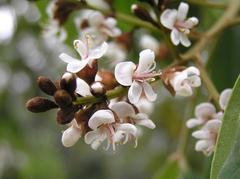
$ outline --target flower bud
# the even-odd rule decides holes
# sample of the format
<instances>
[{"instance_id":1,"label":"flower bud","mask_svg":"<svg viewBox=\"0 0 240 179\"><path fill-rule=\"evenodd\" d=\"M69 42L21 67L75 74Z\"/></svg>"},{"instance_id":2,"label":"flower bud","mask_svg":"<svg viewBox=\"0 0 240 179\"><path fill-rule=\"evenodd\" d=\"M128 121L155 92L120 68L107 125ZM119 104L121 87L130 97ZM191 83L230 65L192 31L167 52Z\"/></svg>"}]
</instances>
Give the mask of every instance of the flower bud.
<instances>
[{"instance_id":1,"label":"flower bud","mask_svg":"<svg viewBox=\"0 0 240 179\"><path fill-rule=\"evenodd\" d=\"M106 90L111 90L115 88L118 84L113 73L108 71L100 71L99 73L98 71L98 76L99 76L101 80L99 80L104 86Z\"/></svg>"},{"instance_id":2,"label":"flower bud","mask_svg":"<svg viewBox=\"0 0 240 179\"><path fill-rule=\"evenodd\" d=\"M51 109L58 108L58 106L52 101L45 98L40 97L36 97L31 99L26 103L26 108L30 111L36 113L43 112L47 111Z\"/></svg>"},{"instance_id":3,"label":"flower bud","mask_svg":"<svg viewBox=\"0 0 240 179\"><path fill-rule=\"evenodd\" d=\"M64 108L68 106L72 103L72 98L68 92L64 90L57 90L57 92L55 92L54 97L55 100L58 105L62 108Z\"/></svg>"},{"instance_id":4,"label":"flower bud","mask_svg":"<svg viewBox=\"0 0 240 179\"><path fill-rule=\"evenodd\" d=\"M67 91L71 94L74 93L74 92L76 88L76 80L75 76L71 73L66 72L62 77L60 81L60 85L61 89L63 89Z\"/></svg>"},{"instance_id":5,"label":"flower bud","mask_svg":"<svg viewBox=\"0 0 240 179\"><path fill-rule=\"evenodd\" d=\"M132 12L140 19L144 21L148 21L149 22L154 23L154 21L147 10L136 4L133 4L131 7Z\"/></svg>"},{"instance_id":6,"label":"flower bud","mask_svg":"<svg viewBox=\"0 0 240 179\"><path fill-rule=\"evenodd\" d=\"M95 59L92 63L92 67L90 67L87 65L80 71L76 74L77 76L85 81L89 84L93 83L95 81L95 77L97 73L98 69L97 59L96 61Z\"/></svg>"},{"instance_id":7,"label":"flower bud","mask_svg":"<svg viewBox=\"0 0 240 179\"><path fill-rule=\"evenodd\" d=\"M49 78L43 76L39 76L41 77L38 77L37 82L40 89L45 93L49 95L53 96L57 89L55 85Z\"/></svg>"},{"instance_id":8,"label":"flower bud","mask_svg":"<svg viewBox=\"0 0 240 179\"><path fill-rule=\"evenodd\" d=\"M63 108L65 109L60 109L57 113L57 122L60 124L67 124L69 123L74 119L75 111L72 105L71 107Z\"/></svg>"},{"instance_id":9,"label":"flower bud","mask_svg":"<svg viewBox=\"0 0 240 179\"><path fill-rule=\"evenodd\" d=\"M101 96L105 95L106 91L103 84L100 82L95 82L91 84L90 89L92 94L97 97L101 97Z\"/></svg>"}]
</instances>

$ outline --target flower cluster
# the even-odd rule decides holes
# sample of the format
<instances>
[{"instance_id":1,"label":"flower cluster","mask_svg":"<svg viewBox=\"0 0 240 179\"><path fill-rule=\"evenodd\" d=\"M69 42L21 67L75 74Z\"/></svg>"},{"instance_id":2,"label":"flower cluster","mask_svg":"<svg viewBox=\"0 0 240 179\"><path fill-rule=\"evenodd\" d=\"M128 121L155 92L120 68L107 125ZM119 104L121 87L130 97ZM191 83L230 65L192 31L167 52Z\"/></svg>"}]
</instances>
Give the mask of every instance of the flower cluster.
<instances>
[{"instance_id":1,"label":"flower cluster","mask_svg":"<svg viewBox=\"0 0 240 179\"><path fill-rule=\"evenodd\" d=\"M220 94L219 103L221 109L218 113L215 107L212 103L207 103L207 102L197 105L195 109L195 114L196 118L190 119L188 120L186 124L188 128L200 127L201 128L192 133L193 137L199 140L196 144L195 146L195 150L197 151L201 151L207 156L211 155L214 150L220 126L221 126L223 114L232 91L231 89L226 89Z\"/></svg>"}]
</instances>

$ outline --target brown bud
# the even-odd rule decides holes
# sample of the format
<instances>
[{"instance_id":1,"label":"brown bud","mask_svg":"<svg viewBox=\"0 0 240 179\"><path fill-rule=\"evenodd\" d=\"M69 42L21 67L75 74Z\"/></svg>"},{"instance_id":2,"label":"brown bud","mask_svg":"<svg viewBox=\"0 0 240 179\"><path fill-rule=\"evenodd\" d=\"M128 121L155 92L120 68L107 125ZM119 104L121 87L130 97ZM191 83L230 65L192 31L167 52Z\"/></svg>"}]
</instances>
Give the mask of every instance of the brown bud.
<instances>
[{"instance_id":1,"label":"brown bud","mask_svg":"<svg viewBox=\"0 0 240 179\"><path fill-rule=\"evenodd\" d=\"M72 98L68 92L64 90L57 90L54 95L54 98L57 104L62 108L64 108L68 106L72 103Z\"/></svg>"},{"instance_id":2,"label":"brown bud","mask_svg":"<svg viewBox=\"0 0 240 179\"><path fill-rule=\"evenodd\" d=\"M83 29L89 27L89 23L87 19L85 19L81 22L80 27L80 29Z\"/></svg>"},{"instance_id":3,"label":"brown bud","mask_svg":"<svg viewBox=\"0 0 240 179\"><path fill-rule=\"evenodd\" d=\"M57 89L55 85L49 78L43 76L39 76L41 77L38 77L37 82L40 89L45 93L49 95L53 96Z\"/></svg>"},{"instance_id":4,"label":"brown bud","mask_svg":"<svg viewBox=\"0 0 240 179\"><path fill-rule=\"evenodd\" d=\"M67 91L71 94L74 93L75 90L77 85L76 84L76 79L74 75L74 74L66 72L62 77L60 81L60 85L61 89L63 89Z\"/></svg>"},{"instance_id":5,"label":"brown bud","mask_svg":"<svg viewBox=\"0 0 240 179\"><path fill-rule=\"evenodd\" d=\"M97 82L92 83L90 87L91 92L94 96L99 97L104 96L106 92L106 90L103 84L102 83L97 81Z\"/></svg>"},{"instance_id":6,"label":"brown bud","mask_svg":"<svg viewBox=\"0 0 240 179\"><path fill-rule=\"evenodd\" d=\"M36 113L44 112L49 110L51 109L58 108L58 106L52 101L45 98L40 97L36 97L31 99L26 103L26 108L30 111Z\"/></svg>"},{"instance_id":7,"label":"brown bud","mask_svg":"<svg viewBox=\"0 0 240 179\"><path fill-rule=\"evenodd\" d=\"M133 4L131 7L132 12L140 19L144 21L150 22L154 24L156 24L156 23L152 18L147 10L140 6L136 4Z\"/></svg>"},{"instance_id":8,"label":"brown bud","mask_svg":"<svg viewBox=\"0 0 240 179\"><path fill-rule=\"evenodd\" d=\"M60 109L57 113L57 122L60 124L67 124L71 122L74 118L75 112L73 107L67 107L69 108Z\"/></svg>"},{"instance_id":9,"label":"brown bud","mask_svg":"<svg viewBox=\"0 0 240 179\"><path fill-rule=\"evenodd\" d=\"M98 76L102 79L100 80L102 84L103 84L106 90L111 90L115 88L117 85L118 87L118 84L113 73L108 71L99 71L98 74Z\"/></svg>"},{"instance_id":10,"label":"brown bud","mask_svg":"<svg viewBox=\"0 0 240 179\"><path fill-rule=\"evenodd\" d=\"M85 66L81 71L77 73L77 76L85 81L89 84L93 83L95 81L95 77L97 73L98 69L98 67L97 60L94 60L92 64L92 67L91 67L88 65Z\"/></svg>"}]
</instances>

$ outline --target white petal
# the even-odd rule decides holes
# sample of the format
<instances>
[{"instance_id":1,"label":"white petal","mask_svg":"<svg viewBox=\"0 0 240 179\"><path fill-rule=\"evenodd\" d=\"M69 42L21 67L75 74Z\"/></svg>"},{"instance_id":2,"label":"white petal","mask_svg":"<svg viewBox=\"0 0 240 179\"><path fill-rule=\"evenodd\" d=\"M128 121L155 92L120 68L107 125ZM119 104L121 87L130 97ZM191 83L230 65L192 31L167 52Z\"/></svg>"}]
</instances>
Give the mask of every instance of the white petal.
<instances>
[{"instance_id":1,"label":"white petal","mask_svg":"<svg viewBox=\"0 0 240 179\"><path fill-rule=\"evenodd\" d=\"M171 32L170 36L171 40L174 45L178 45L180 42L180 35L181 31L180 33L177 29L173 28L173 30Z\"/></svg>"},{"instance_id":2,"label":"white petal","mask_svg":"<svg viewBox=\"0 0 240 179\"><path fill-rule=\"evenodd\" d=\"M148 115L152 113L154 108L154 107L153 103L152 103L145 98L140 98L140 99L139 101L136 105L139 110L139 112L148 114Z\"/></svg>"},{"instance_id":3,"label":"white petal","mask_svg":"<svg viewBox=\"0 0 240 179\"><path fill-rule=\"evenodd\" d=\"M190 96L194 93L193 92L191 86L186 83L183 83L183 84L180 88L176 90L176 95L185 97Z\"/></svg>"},{"instance_id":4,"label":"white petal","mask_svg":"<svg viewBox=\"0 0 240 179\"><path fill-rule=\"evenodd\" d=\"M209 139L210 138L210 134L209 131L205 130L200 130L193 132L192 135L194 137L197 139Z\"/></svg>"},{"instance_id":5,"label":"white petal","mask_svg":"<svg viewBox=\"0 0 240 179\"><path fill-rule=\"evenodd\" d=\"M204 123L204 120L198 119L190 119L186 122L186 126L189 128L193 128L200 125Z\"/></svg>"},{"instance_id":6,"label":"white petal","mask_svg":"<svg viewBox=\"0 0 240 179\"><path fill-rule=\"evenodd\" d=\"M198 105L197 105L195 109L195 116L200 119L208 120L212 118L211 117L215 115L216 113L216 109L213 104L209 103L202 103Z\"/></svg>"},{"instance_id":7,"label":"white petal","mask_svg":"<svg viewBox=\"0 0 240 179\"><path fill-rule=\"evenodd\" d=\"M81 137L81 133L80 129L73 126L70 127L63 132L62 137L62 144L66 147L70 147L74 145L79 139Z\"/></svg>"},{"instance_id":8,"label":"white petal","mask_svg":"<svg viewBox=\"0 0 240 179\"><path fill-rule=\"evenodd\" d=\"M134 81L130 87L128 91L128 98L131 103L134 104L138 103L139 100L141 96L142 92L142 88L141 84L135 81Z\"/></svg>"},{"instance_id":9,"label":"white petal","mask_svg":"<svg viewBox=\"0 0 240 179\"><path fill-rule=\"evenodd\" d=\"M81 57L81 59L83 59L87 58L88 54L88 48L84 42L80 40L75 40L73 43L74 47L80 55Z\"/></svg>"},{"instance_id":10,"label":"white petal","mask_svg":"<svg viewBox=\"0 0 240 179\"><path fill-rule=\"evenodd\" d=\"M107 110L100 110L96 112L91 116L91 117L88 122L88 126L92 129L95 130L100 126L104 124L110 124L116 121L115 120L113 113L111 112L113 111Z\"/></svg>"},{"instance_id":11,"label":"white petal","mask_svg":"<svg viewBox=\"0 0 240 179\"><path fill-rule=\"evenodd\" d=\"M132 62L120 62L122 63L118 63L115 68L115 77L117 81L117 82L124 86L130 86L132 83L133 74L136 67L136 65Z\"/></svg>"},{"instance_id":12,"label":"white petal","mask_svg":"<svg viewBox=\"0 0 240 179\"><path fill-rule=\"evenodd\" d=\"M135 114L135 111L133 107L129 103L122 101L123 102L118 102L113 104L111 107L112 110L116 113L119 118L131 117L132 116Z\"/></svg>"},{"instance_id":13,"label":"white petal","mask_svg":"<svg viewBox=\"0 0 240 179\"><path fill-rule=\"evenodd\" d=\"M168 9L167 9L161 14L160 19L160 20L163 26L169 29L173 29L174 27L175 21L176 23L177 14L177 10L173 9L174 10Z\"/></svg>"},{"instance_id":14,"label":"white petal","mask_svg":"<svg viewBox=\"0 0 240 179\"><path fill-rule=\"evenodd\" d=\"M84 139L86 144L90 144L95 140L101 136L101 132L100 134L98 129L97 131L90 131L85 134Z\"/></svg>"},{"instance_id":15,"label":"white petal","mask_svg":"<svg viewBox=\"0 0 240 179\"><path fill-rule=\"evenodd\" d=\"M187 82L188 80L188 84L192 87L199 87L201 85L201 81L200 77L195 75L196 76L192 76L188 77Z\"/></svg>"},{"instance_id":16,"label":"white petal","mask_svg":"<svg viewBox=\"0 0 240 179\"><path fill-rule=\"evenodd\" d=\"M61 53L59 57L60 59L66 63L78 62L79 60L72 57L64 53Z\"/></svg>"},{"instance_id":17,"label":"white petal","mask_svg":"<svg viewBox=\"0 0 240 179\"><path fill-rule=\"evenodd\" d=\"M220 128L222 121L218 119L214 119L209 121L206 123L206 128L213 132L218 132L219 127Z\"/></svg>"},{"instance_id":18,"label":"white petal","mask_svg":"<svg viewBox=\"0 0 240 179\"><path fill-rule=\"evenodd\" d=\"M189 5L187 3L181 2L178 8L177 15L177 19L181 21L182 21L186 19L189 8Z\"/></svg>"},{"instance_id":19,"label":"white petal","mask_svg":"<svg viewBox=\"0 0 240 179\"><path fill-rule=\"evenodd\" d=\"M190 29L197 25L199 21L196 17L190 17L192 18L188 18L185 22L186 26Z\"/></svg>"},{"instance_id":20,"label":"white petal","mask_svg":"<svg viewBox=\"0 0 240 179\"><path fill-rule=\"evenodd\" d=\"M149 83L145 82L142 83L142 84L144 92L145 95L148 100L152 102L156 100L157 99L157 95L154 91L152 87Z\"/></svg>"},{"instance_id":21,"label":"white petal","mask_svg":"<svg viewBox=\"0 0 240 179\"><path fill-rule=\"evenodd\" d=\"M232 93L232 89L225 89L225 90L221 92L219 100L220 107L224 110L225 110L227 104L230 97Z\"/></svg>"},{"instance_id":22,"label":"white petal","mask_svg":"<svg viewBox=\"0 0 240 179\"><path fill-rule=\"evenodd\" d=\"M187 72L188 77L189 76L193 76L195 75L199 76L200 74L199 68L198 70L196 67L192 66L190 67L189 67L183 71Z\"/></svg>"},{"instance_id":23,"label":"white petal","mask_svg":"<svg viewBox=\"0 0 240 179\"><path fill-rule=\"evenodd\" d=\"M183 46L188 47L192 44L191 43L186 34L182 33L180 35L180 41Z\"/></svg>"},{"instance_id":24,"label":"white petal","mask_svg":"<svg viewBox=\"0 0 240 179\"><path fill-rule=\"evenodd\" d=\"M68 63L67 67L67 71L72 73L76 73L80 71L87 65L88 61L89 60L80 60L82 61L79 60L74 62Z\"/></svg>"},{"instance_id":25,"label":"white petal","mask_svg":"<svg viewBox=\"0 0 240 179\"><path fill-rule=\"evenodd\" d=\"M147 115L143 113L138 113L134 118L137 125L141 125L151 129L153 129L157 126L153 123L153 121L149 119Z\"/></svg>"},{"instance_id":26,"label":"white petal","mask_svg":"<svg viewBox=\"0 0 240 179\"><path fill-rule=\"evenodd\" d=\"M122 141L125 136L125 132L120 130L117 130L114 134L112 140L115 142L113 143L117 143L121 142L121 139Z\"/></svg>"},{"instance_id":27,"label":"white petal","mask_svg":"<svg viewBox=\"0 0 240 179\"><path fill-rule=\"evenodd\" d=\"M142 49L148 49L148 48L152 50L156 53L158 53L159 47L160 49L160 44L155 38L150 35L146 34L145 34L141 36L140 39L139 45L140 45Z\"/></svg>"},{"instance_id":28,"label":"white petal","mask_svg":"<svg viewBox=\"0 0 240 179\"><path fill-rule=\"evenodd\" d=\"M148 49L141 51L139 55L139 63L135 73L140 73L138 74L145 73L149 72L153 70L153 68L155 68L156 63L154 59L155 59L155 55L153 51L149 49Z\"/></svg>"},{"instance_id":29,"label":"white petal","mask_svg":"<svg viewBox=\"0 0 240 179\"><path fill-rule=\"evenodd\" d=\"M108 44L105 42L104 41L101 45L93 49L90 49L90 50L89 54L88 59L98 59L102 57L107 51L108 47ZM89 65L91 65L90 63Z\"/></svg>"},{"instance_id":30,"label":"white petal","mask_svg":"<svg viewBox=\"0 0 240 179\"><path fill-rule=\"evenodd\" d=\"M131 135L136 136L137 132L137 128L132 124L128 123L122 123L124 124L119 124L117 128L117 130L119 130L123 131L128 134L133 134Z\"/></svg>"},{"instance_id":31,"label":"white petal","mask_svg":"<svg viewBox=\"0 0 240 179\"><path fill-rule=\"evenodd\" d=\"M97 26L101 25L104 21L105 19L103 15L99 12L97 11L95 11L89 15L88 19L90 26Z\"/></svg>"},{"instance_id":32,"label":"white petal","mask_svg":"<svg viewBox=\"0 0 240 179\"><path fill-rule=\"evenodd\" d=\"M206 140L201 140L197 142L195 146L195 150L198 151L202 151L207 150L210 145L210 143Z\"/></svg>"},{"instance_id":33,"label":"white petal","mask_svg":"<svg viewBox=\"0 0 240 179\"><path fill-rule=\"evenodd\" d=\"M102 0L86 0L87 4L91 5L92 6L97 8L98 9L109 11L110 9L109 5L106 1Z\"/></svg>"},{"instance_id":34,"label":"white petal","mask_svg":"<svg viewBox=\"0 0 240 179\"><path fill-rule=\"evenodd\" d=\"M116 27L117 22L115 18L109 17L105 20L104 24L105 23L108 27L113 28L115 25Z\"/></svg>"},{"instance_id":35,"label":"white petal","mask_svg":"<svg viewBox=\"0 0 240 179\"><path fill-rule=\"evenodd\" d=\"M92 94L91 94L89 85L83 80L79 78L77 78L76 81L77 84L76 93L84 97L87 96L92 96Z\"/></svg>"}]
</instances>

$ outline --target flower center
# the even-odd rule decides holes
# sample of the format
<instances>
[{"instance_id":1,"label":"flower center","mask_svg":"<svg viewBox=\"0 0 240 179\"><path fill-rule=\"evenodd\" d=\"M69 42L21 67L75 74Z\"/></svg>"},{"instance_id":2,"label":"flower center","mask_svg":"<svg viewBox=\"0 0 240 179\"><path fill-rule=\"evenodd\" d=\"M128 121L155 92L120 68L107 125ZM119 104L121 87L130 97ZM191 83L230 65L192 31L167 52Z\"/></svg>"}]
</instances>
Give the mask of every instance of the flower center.
<instances>
[{"instance_id":1,"label":"flower center","mask_svg":"<svg viewBox=\"0 0 240 179\"><path fill-rule=\"evenodd\" d=\"M191 27L188 25L183 21L179 21L177 20L174 25L175 29L176 28L181 32L186 33L184 34L189 34L190 32Z\"/></svg>"}]
</instances>

